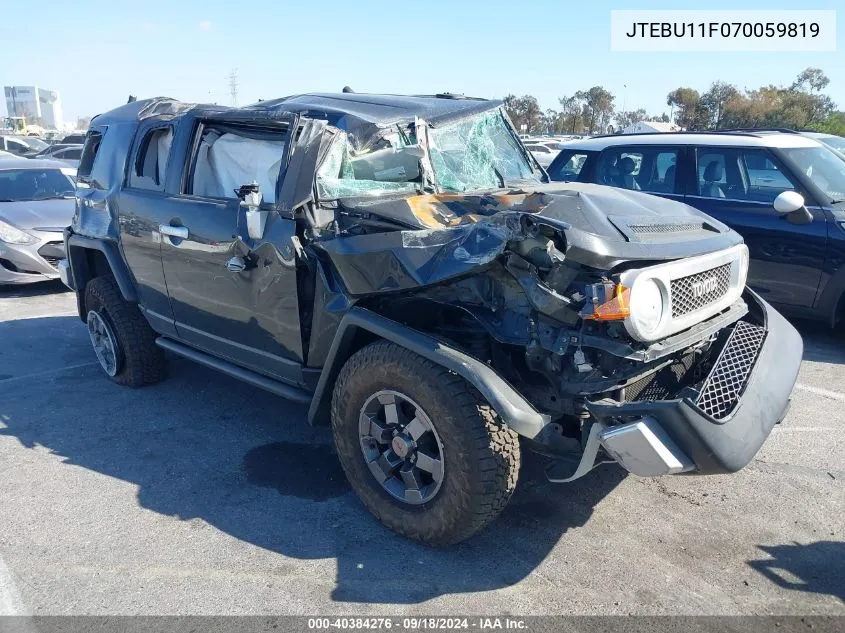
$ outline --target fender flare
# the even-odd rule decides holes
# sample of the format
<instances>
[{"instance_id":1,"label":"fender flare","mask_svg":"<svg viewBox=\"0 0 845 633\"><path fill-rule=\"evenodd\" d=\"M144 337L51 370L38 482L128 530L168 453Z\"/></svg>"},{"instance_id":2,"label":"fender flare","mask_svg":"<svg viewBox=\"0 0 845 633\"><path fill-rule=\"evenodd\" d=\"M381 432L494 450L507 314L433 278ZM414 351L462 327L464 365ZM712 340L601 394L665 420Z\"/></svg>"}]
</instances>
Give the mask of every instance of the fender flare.
<instances>
[{"instance_id":1,"label":"fender flare","mask_svg":"<svg viewBox=\"0 0 845 633\"><path fill-rule=\"evenodd\" d=\"M837 318L844 315L837 313L845 296L845 266L842 266L828 279L816 302L816 309L821 317L833 328L836 324Z\"/></svg>"},{"instance_id":2,"label":"fender flare","mask_svg":"<svg viewBox=\"0 0 845 633\"><path fill-rule=\"evenodd\" d=\"M77 305L80 316L84 321L84 296L85 286L89 280L95 276L95 272L89 269L87 257L80 256L85 250L96 250L103 254L114 277L123 298L127 301L133 303L138 303L138 297L131 274L121 255L117 245L110 241L100 238L94 238L66 232L65 239L68 263L77 297Z\"/></svg>"},{"instance_id":3,"label":"fender flare","mask_svg":"<svg viewBox=\"0 0 845 633\"><path fill-rule=\"evenodd\" d=\"M550 421L549 416L538 411L490 366L419 331L360 307L353 307L344 316L339 325L315 390L308 412L308 419L311 424L328 418L333 387L341 368L351 354L351 345L358 330L364 330L407 349L461 376L474 386L508 426L520 435L533 439Z\"/></svg>"}]
</instances>

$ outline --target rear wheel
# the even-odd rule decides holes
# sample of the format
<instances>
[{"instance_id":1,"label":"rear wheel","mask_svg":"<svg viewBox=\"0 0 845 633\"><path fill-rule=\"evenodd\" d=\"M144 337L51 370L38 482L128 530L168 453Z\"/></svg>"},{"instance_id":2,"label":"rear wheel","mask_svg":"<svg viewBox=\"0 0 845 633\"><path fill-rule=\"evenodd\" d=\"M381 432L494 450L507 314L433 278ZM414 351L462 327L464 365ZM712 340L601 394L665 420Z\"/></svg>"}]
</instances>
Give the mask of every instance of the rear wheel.
<instances>
[{"instance_id":1,"label":"rear wheel","mask_svg":"<svg viewBox=\"0 0 845 633\"><path fill-rule=\"evenodd\" d=\"M506 505L516 485L520 462L518 436L505 426L483 399L463 378L393 343L377 341L351 356L338 376L332 399L332 426L339 457L351 485L366 506L383 524L404 536L433 545L446 545L464 540L491 522Z\"/></svg>"},{"instance_id":2,"label":"rear wheel","mask_svg":"<svg viewBox=\"0 0 845 633\"><path fill-rule=\"evenodd\" d=\"M156 335L144 318L137 306L124 300L114 280L109 277L98 277L87 283L85 291L85 304L88 310L86 322L94 351L102 369L111 380L121 385L137 387L158 382L164 377L166 368L163 351L155 344Z\"/></svg>"}]
</instances>

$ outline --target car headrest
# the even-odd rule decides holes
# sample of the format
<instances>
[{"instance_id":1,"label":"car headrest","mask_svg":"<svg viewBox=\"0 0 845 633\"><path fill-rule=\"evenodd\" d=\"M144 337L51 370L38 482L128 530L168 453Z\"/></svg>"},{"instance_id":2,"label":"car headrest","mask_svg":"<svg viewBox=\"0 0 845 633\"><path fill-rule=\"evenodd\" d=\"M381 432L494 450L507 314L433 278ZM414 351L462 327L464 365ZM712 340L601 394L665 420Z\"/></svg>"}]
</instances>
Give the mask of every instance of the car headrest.
<instances>
[{"instance_id":1,"label":"car headrest","mask_svg":"<svg viewBox=\"0 0 845 633\"><path fill-rule=\"evenodd\" d=\"M620 159L617 165L621 171L625 175L631 175L636 168L636 164L632 158L627 156Z\"/></svg>"},{"instance_id":2,"label":"car headrest","mask_svg":"<svg viewBox=\"0 0 845 633\"><path fill-rule=\"evenodd\" d=\"M713 161L709 162L705 169L703 176L703 180L707 182L713 182L721 180L723 176L723 165L718 161Z\"/></svg>"}]
</instances>

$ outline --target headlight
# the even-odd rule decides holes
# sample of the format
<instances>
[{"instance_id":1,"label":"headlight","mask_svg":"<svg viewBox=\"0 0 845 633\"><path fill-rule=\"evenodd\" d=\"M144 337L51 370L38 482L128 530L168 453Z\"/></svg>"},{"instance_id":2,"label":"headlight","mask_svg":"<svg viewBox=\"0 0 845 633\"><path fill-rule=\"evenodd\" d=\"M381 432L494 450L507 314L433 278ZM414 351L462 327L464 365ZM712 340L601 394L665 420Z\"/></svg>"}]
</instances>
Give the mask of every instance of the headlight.
<instances>
[{"instance_id":1,"label":"headlight","mask_svg":"<svg viewBox=\"0 0 845 633\"><path fill-rule=\"evenodd\" d=\"M664 314L664 294L660 285L654 279L640 279L633 286L630 296L630 320L635 329L645 338L649 338L652 333L656 332L660 325Z\"/></svg>"},{"instance_id":2,"label":"headlight","mask_svg":"<svg viewBox=\"0 0 845 633\"><path fill-rule=\"evenodd\" d=\"M38 242L37 238L23 231L4 221L0 220L0 241L13 244L28 244Z\"/></svg>"}]
</instances>

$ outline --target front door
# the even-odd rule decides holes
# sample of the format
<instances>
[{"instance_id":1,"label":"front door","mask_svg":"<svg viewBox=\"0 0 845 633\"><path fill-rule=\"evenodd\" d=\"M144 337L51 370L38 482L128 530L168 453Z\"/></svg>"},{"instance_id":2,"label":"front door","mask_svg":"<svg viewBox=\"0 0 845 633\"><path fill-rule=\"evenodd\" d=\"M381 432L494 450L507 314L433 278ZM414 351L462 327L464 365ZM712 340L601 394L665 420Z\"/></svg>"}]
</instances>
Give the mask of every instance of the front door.
<instances>
[{"instance_id":1,"label":"front door","mask_svg":"<svg viewBox=\"0 0 845 633\"><path fill-rule=\"evenodd\" d=\"M827 234L825 214L821 208L812 206L813 200L770 151L764 148L736 148L701 146L696 149L695 192L686 196L686 202L726 224L741 234L749 248L750 263L747 283L769 302L796 307L813 307L826 252ZM774 211L773 202L777 194L788 190L797 191L803 195L813 216L813 221L805 225L794 224Z\"/></svg>"},{"instance_id":2,"label":"front door","mask_svg":"<svg viewBox=\"0 0 845 633\"><path fill-rule=\"evenodd\" d=\"M222 119L206 120L200 117L190 126L186 120L174 141L174 155L186 156L186 172L167 185L174 190L166 197L161 227L162 262L178 336L184 342L261 373L294 383L299 381L302 352L297 293L296 270L291 238L295 235L295 222L272 211L288 143L290 126L283 120L262 128ZM246 224L246 212L241 206L234 190L254 181L259 184L268 218L262 239L250 238Z\"/></svg>"}]
</instances>

